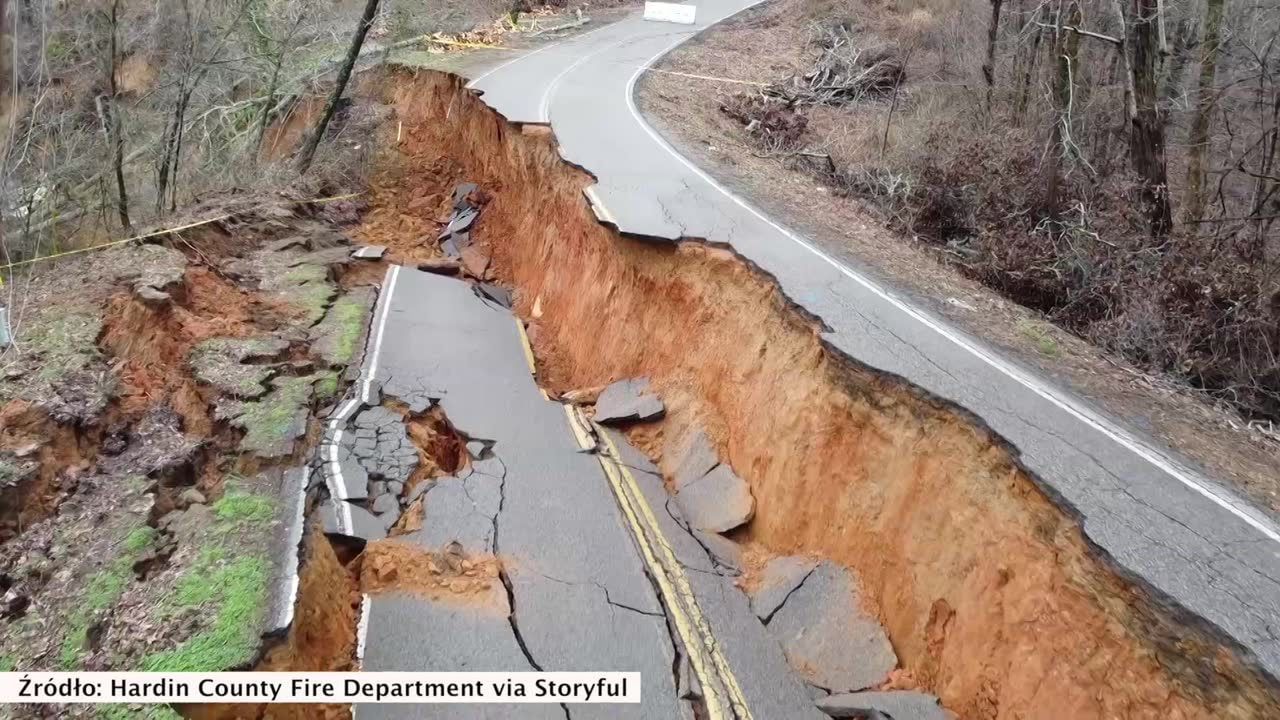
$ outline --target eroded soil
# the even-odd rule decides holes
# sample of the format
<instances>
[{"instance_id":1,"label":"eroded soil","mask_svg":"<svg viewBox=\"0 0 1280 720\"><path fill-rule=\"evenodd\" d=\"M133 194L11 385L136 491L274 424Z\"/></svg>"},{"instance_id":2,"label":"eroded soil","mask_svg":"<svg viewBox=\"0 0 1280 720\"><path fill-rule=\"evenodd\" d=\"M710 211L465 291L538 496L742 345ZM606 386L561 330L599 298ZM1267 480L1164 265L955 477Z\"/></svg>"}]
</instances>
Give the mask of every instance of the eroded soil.
<instances>
[{"instance_id":1,"label":"eroded soil","mask_svg":"<svg viewBox=\"0 0 1280 720\"><path fill-rule=\"evenodd\" d=\"M1076 523L1048 500L1003 444L953 409L853 363L824 346L813 323L779 294L773 285L729 252L692 242L662 246L621 237L595 222L580 194L590 178L560 162L550 136L514 129L462 88L458 79L438 74L394 71L365 78L363 93L396 111L383 139L400 151L381 157L384 176L427 183L377 195L374 214L384 224L395 213L431 222L458 166L492 196L472 237L490 258L490 271L516 291L516 309L528 322L542 384L557 394L626 377L648 376L667 404L667 420L642 443L662 466L666 448L696 425L709 430L720 456L751 483L758 510L743 538L770 553L817 554L855 568L903 664L894 685L928 688L964 717L1192 718L1261 717L1277 713L1273 689L1218 644L1120 578L1086 546ZM439 168L439 174L406 169Z\"/></svg>"},{"instance_id":2,"label":"eroded soil","mask_svg":"<svg viewBox=\"0 0 1280 720\"><path fill-rule=\"evenodd\" d=\"M373 294L358 287L344 294L335 279L351 262L349 240L310 208L268 202L265 211L239 207L232 219L140 246L122 246L58 264L47 274L14 280L32 299L15 347L5 354L0 413L0 466L10 481L0 488L0 574L5 594L0 656L4 669L212 671L249 668L258 663L338 670L353 655L341 636L317 627L354 626L351 607L341 611L341 585L332 581L332 550L312 542L302 562L303 597L295 632L281 646L263 640L275 590L278 530L294 509L294 497L284 498L284 470L302 465L319 432L312 415L337 398L344 370L358 358ZM141 709L62 706L6 708L12 717L134 717ZM145 717L174 717L174 710L155 705Z\"/></svg>"}]
</instances>

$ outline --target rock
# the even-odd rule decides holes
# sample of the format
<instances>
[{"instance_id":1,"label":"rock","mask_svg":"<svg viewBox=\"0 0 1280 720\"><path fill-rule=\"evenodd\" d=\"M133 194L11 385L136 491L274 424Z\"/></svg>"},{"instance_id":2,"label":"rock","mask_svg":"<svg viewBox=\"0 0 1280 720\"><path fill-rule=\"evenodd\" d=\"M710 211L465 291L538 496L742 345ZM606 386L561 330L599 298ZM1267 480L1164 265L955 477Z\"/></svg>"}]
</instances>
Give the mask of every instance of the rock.
<instances>
[{"instance_id":1,"label":"rock","mask_svg":"<svg viewBox=\"0 0 1280 720\"><path fill-rule=\"evenodd\" d=\"M637 378L619 381L607 386L600 394L596 402L594 421L604 424L613 424L651 420L659 418L665 413L665 408L661 400L650 391L648 378Z\"/></svg>"},{"instance_id":2,"label":"rock","mask_svg":"<svg viewBox=\"0 0 1280 720\"><path fill-rule=\"evenodd\" d=\"M687 434L682 443L676 447L673 456L675 467L673 478L673 486L676 492L695 480L702 478L719 464L719 460L706 433L701 429L696 429Z\"/></svg>"},{"instance_id":3,"label":"rock","mask_svg":"<svg viewBox=\"0 0 1280 720\"><path fill-rule=\"evenodd\" d=\"M451 258L434 258L418 262L417 268L422 271L445 275L456 275L460 270L461 266L458 260Z\"/></svg>"},{"instance_id":4,"label":"rock","mask_svg":"<svg viewBox=\"0 0 1280 720\"><path fill-rule=\"evenodd\" d=\"M720 533L729 531L749 521L754 513L754 502L749 486L726 465L719 465L711 472L688 485L676 494L675 500L682 514L692 529Z\"/></svg>"},{"instance_id":5,"label":"rock","mask_svg":"<svg viewBox=\"0 0 1280 720\"><path fill-rule=\"evenodd\" d=\"M307 238L301 235L293 235L270 243L265 246L265 249L272 252L281 252L288 249L296 247L303 249L311 249Z\"/></svg>"},{"instance_id":6,"label":"rock","mask_svg":"<svg viewBox=\"0 0 1280 720\"><path fill-rule=\"evenodd\" d=\"M187 507L193 505L201 505L207 502L206 498L200 491L195 488L188 488L181 493L178 499L178 503L179 507Z\"/></svg>"},{"instance_id":7,"label":"rock","mask_svg":"<svg viewBox=\"0 0 1280 720\"><path fill-rule=\"evenodd\" d=\"M829 692L824 689L806 683L805 687L811 698L816 702L829 696Z\"/></svg>"},{"instance_id":8,"label":"rock","mask_svg":"<svg viewBox=\"0 0 1280 720\"><path fill-rule=\"evenodd\" d=\"M387 247L379 245L363 245L351 253L351 257L358 259L378 260L382 259L386 252Z\"/></svg>"},{"instance_id":9,"label":"rock","mask_svg":"<svg viewBox=\"0 0 1280 720\"><path fill-rule=\"evenodd\" d=\"M387 492L394 497L398 497L402 494L404 486L404 482L394 481L389 481L386 486L386 492Z\"/></svg>"},{"instance_id":10,"label":"rock","mask_svg":"<svg viewBox=\"0 0 1280 720\"><path fill-rule=\"evenodd\" d=\"M701 545L706 549L715 563L729 570L734 574L740 574L742 569L742 549L736 542L716 533L709 533L694 529L693 534Z\"/></svg>"},{"instance_id":11,"label":"rock","mask_svg":"<svg viewBox=\"0 0 1280 720\"><path fill-rule=\"evenodd\" d=\"M759 583L754 591L750 593L752 611L763 621L767 623L790 595L818 565L816 560L800 556L784 556L771 559L762 569Z\"/></svg>"},{"instance_id":12,"label":"rock","mask_svg":"<svg viewBox=\"0 0 1280 720\"><path fill-rule=\"evenodd\" d=\"M832 695L815 700L817 707L832 718L862 718L875 717L874 713L896 720L952 720L956 716L940 706L938 698L929 694L912 691L888 691L884 692L867 692Z\"/></svg>"},{"instance_id":13,"label":"rock","mask_svg":"<svg viewBox=\"0 0 1280 720\"><path fill-rule=\"evenodd\" d=\"M453 206L455 210L460 211L465 209L475 207L471 203L469 199L470 194L479 188L475 183L467 182L456 186L453 193Z\"/></svg>"},{"instance_id":14,"label":"rock","mask_svg":"<svg viewBox=\"0 0 1280 720\"><path fill-rule=\"evenodd\" d=\"M480 458L488 448L488 443L481 440L469 440L466 444L466 448L469 455L473 458Z\"/></svg>"},{"instance_id":15,"label":"rock","mask_svg":"<svg viewBox=\"0 0 1280 720\"><path fill-rule=\"evenodd\" d=\"M808 682L836 693L856 692L883 683L897 664L897 658L882 628L864 609L854 579L846 569L827 560L817 566L774 614L767 627L780 643L791 666Z\"/></svg>"},{"instance_id":16,"label":"rock","mask_svg":"<svg viewBox=\"0 0 1280 720\"><path fill-rule=\"evenodd\" d=\"M476 294L483 300L489 300L507 309L512 308L512 299L509 291L498 286L487 283L478 283L473 288Z\"/></svg>"},{"instance_id":17,"label":"rock","mask_svg":"<svg viewBox=\"0 0 1280 720\"><path fill-rule=\"evenodd\" d=\"M440 248L445 254L452 258L460 258L460 249L452 236L449 236L442 241Z\"/></svg>"},{"instance_id":18,"label":"rock","mask_svg":"<svg viewBox=\"0 0 1280 720\"><path fill-rule=\"evenodd\" d=\"M145 304L156 307L169 303L172 299L169 293L162 291L151 286L140 286L135 289L135 295Z\"/></svg>"},{"instance_id":19,"label":"rock","mask_svg":"<svg viewBox=\"0 0 1280 720\"><path fill-rule=\"evenodd\" d=\"M401 516L397 502L397 508L377 515L377 519L381 522L384 529L389 532L396 524Z\"/></svg>"},{"instance_id":20,"label":"rock","mask_svg":"<svg viewBox=\"0 0 1280 720\"><path fill-rule=\"evenodd\" d=\"M392 511L398 512L399 505L397 499L393 496L385 493L376 497L373 502L372 507L373 512L380 515Z\"/></svg>"},{"instance_id":21,"label":"rock","mask_svg":"<svg viewBox=\"0 0 1280 720\"><path fill-rule=\"evenodd\" d=\"M462 265L469 274L474 277L481 280L487 279L488 271L490 260L489 256L475 245L470 245L462 248L460 252Z\"/></svg>"}]
</instances>

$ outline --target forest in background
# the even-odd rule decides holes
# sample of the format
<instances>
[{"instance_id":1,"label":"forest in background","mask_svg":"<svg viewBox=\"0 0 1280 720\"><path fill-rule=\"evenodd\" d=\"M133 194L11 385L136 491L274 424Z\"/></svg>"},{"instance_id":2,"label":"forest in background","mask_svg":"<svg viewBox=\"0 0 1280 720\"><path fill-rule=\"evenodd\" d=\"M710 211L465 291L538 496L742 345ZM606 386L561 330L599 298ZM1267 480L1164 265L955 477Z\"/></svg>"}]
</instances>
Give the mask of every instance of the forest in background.
<instances>
[{"instance_id":1,"label":"forest in background","mask_svg":"<svg viewBox=\"0 0 1280 720\"><path fill-rule=\"evenodd\" d=\"M763 89L726 95L721 110L742 122L762 152L803 166L838 190L882 208L894 225L933 247L967 274L1141 367L1166 372L1256 420L1280 420L1280 169L1276 168L1280 123L1277 48L1280 3L1199 0L791 0L762 23L800 24L808 35L801 70Z\"/></svg>"}]
</instances>

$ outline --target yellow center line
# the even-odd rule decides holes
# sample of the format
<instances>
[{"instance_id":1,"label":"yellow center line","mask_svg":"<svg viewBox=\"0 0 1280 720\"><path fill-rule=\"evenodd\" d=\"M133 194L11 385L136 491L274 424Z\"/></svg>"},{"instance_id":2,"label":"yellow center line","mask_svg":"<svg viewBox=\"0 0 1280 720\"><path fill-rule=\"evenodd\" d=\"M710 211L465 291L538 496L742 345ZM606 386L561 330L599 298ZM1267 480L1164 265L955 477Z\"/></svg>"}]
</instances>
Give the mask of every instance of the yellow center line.
<instances>
[{"instance_id":1,"label":"yellow center line","mask_svg":"<svg viewBox=\"0 0 1280 720\"><path fill-rule=\"evenodd\" d=\"M623 515L662 594L669 614L702 687L710 720L751 720L750 711L727 661L719 651L716 639L698 604L688 579L633 476L621 461L616 446L603 430L593 433L607 445L607 452L597 452L597 458L609 481ZM598 447L591 438L590 425L578 408L566 404L565 409L569 424L580 445L586 450Z\"/></svg>"}]
</instances>

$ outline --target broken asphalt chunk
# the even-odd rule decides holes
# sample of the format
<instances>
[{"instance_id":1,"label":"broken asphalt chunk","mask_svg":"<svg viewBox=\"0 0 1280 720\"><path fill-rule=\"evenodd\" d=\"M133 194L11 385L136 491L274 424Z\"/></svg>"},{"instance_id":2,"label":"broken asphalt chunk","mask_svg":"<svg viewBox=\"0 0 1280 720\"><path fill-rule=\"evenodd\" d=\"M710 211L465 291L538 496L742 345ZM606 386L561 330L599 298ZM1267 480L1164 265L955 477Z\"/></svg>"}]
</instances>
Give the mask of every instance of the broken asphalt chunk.
<instances>
[{"instance_id":1,"label":"broken asphalt chunk","mask_svg":"<svg viewBox=\"0 0 1280 720\"><path fill-rule=\"evenodd\" d=\"M329 499L321 505L321 514L324 532L329 535L338 535L357 538L366 541L378 540L386 538L386 530L382 521L360 506L340 500Z\"/></svg>"},{"instance_id":2,"label":"broken asphalt chunk","mask_svg":"<svg viewBox=\"0 0 1280 720\"><path fill-rule=\"evenodd\" d=\"M421 529L409 534L406 538L432 552L440 552L452 543L459 543L467 554L491 554L494 528L493 515L483 511L492 509L496 514L496 507L480 509L472 499L465 481L455 477L443 477L437 479L424 495L422 525Z\"/></svg>"},{"instance_id":3,"label":"broken asphalt chunk","mask_svg":"<svg viewBox=\"0 0 1280 720\"><path fill-rule=\"evenodd\" d=\"M761 620L767 623L791 594L817 566L818 561L802 556L784 556L771 559L762 569L759 582L754 591L750 593L752 610Z\"/></svg>"},{"instance_id":4,"label":"broken asphalt chunk","mask_svg":"<svg viewBox=\"0 0 1280 720\"><path fill-rule=\"evenodd\" d=\"M719 465L712 471L677 492L675 499L682 515L693 529L719 533L726 532L742 525L750 520L754 513L754 499L746 482L739 477L726 465Z\"/></svg>"},{"instance_id":5,"label":"broken asphalt chunk","mask_svg":"<svg viewBox=\"0 0 1280 720\"><path fill-rule=\"evenodd\" d=\"M477 283L473 288L475 294L483 300L487 300L499 305L504 308L510 309L512 301L510 292L504 288L487 283Z\"/></svg>"},{"instance_id":6,"label":"broken asphalt chunk","mask_svg":"<svg viewBox=\"0 0 1280 720\"><path fill-rule=\"evenodd\" d=\"M439 237L442 239L448 236L468 231L478 216L479 211L474 208L469 207L465 209L457 211L446 226L441 232Z\"/></svg>"},{"instance_id":7,"label":"broken asphalt chunk","mask_svg":"<svg viewBox=\"0 0 1280 720\"><path fill-rule=\"evenodd\" d=\"M687 434L683 443L676 448L674 455L675 469L673 477L673 488L678 491L693 481L702 478L719 464L719 459L706 433L701 429L696 429Z\"/></svg>"},{"instance_id":8,"label":"broken asphalt chunk","mask_svg":"<svg viewBox=\"0 0 1280 720\"><path fill-rule=\"evenodd\" d=\"M897 664L897 657L881 626L863 607L855 580L847 569L825 560L816 567L774 614L767 628L777 639L793 669L812 684L835 693L855 692L883 683Z\"/></svg>"},{"instance_id":9,"label":"broken asphalt chunk","mask_svg":"<svg viewBox=\"0 0 1280 720\"><path fill-rule=\"evenodd\" d=\"M742 549L737 543L717 533L709 533L698 530L692 530L693 534L701 545L706 549L715 563L733 574L740 574L742 569Z\"/></svg>"},{"instance_id":10,"label":"broken asphalt chunk","mask_svg":"<svg viewBox=\"0 0 1280 720\"><path fill-rule=\"evenodd\" d=\"M816 700L817 707L832 718L866 718L887 717L893 720L953 720L956 716L940 706L938 698L929 694L912 691L888 691L884 692L867 692L833 695Z\"/></svg>"},{"instance_id":11,"label":"broken asphalt chunk","mask_svg":"<svg viewBox=\"0 0 1280 720\"><path fill-rule=\"evenodd\" d=\"M613 424L644 421L660 418L665 412L665 407L660 399L651 391L648 378L635 378L618 381L610 385L603 390L596 402L594 420L603 424Z\"/></svg>"},{"instance_id":12,"label":"broken asphalt chunk","mask_svg":"<svg viewBox=\"0 0 1280 720\"><path fill-rule=\"evenodd\" d=\"M352 258L360 259L377 260L382 259L386 252L387 247L379 245L362 245L351 253Z\"/></svg>"}]
</instances>

